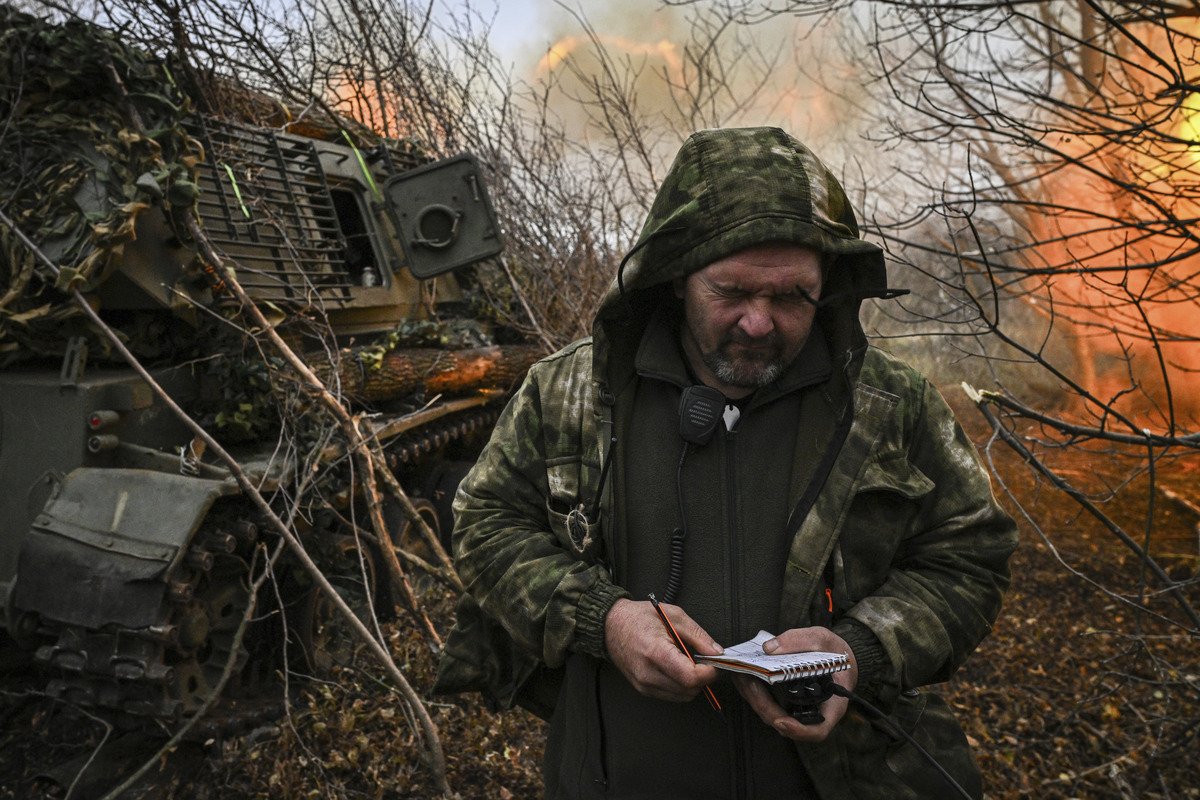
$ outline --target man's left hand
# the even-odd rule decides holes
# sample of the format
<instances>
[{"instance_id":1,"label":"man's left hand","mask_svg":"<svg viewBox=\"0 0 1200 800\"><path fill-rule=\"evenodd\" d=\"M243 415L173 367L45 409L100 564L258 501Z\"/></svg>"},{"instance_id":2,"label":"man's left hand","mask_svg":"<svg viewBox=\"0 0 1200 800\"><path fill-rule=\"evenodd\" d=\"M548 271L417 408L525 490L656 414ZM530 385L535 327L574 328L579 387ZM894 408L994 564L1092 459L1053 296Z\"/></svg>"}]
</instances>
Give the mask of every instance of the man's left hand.
<instances>
[{"instance_id":1,"label":"man's left hand","mask_svg":"<svg viewBox=\"0 0 1200 800\"><path fill-rule=\"evenodd\" d=\"M804 725L794 718L776 702L765 682L749 676L735 675L734 681L739 693L764 722L785 737L798 741L822 742L846 713L849 700L835 695L821 704L820 711L825 721L816 725ZM834 674L833 681L850 691L855 688L858 676L856 658L846 642L827 628L809 627L788 630L764 644L764 652L770 655L816 651L848 654L851 668Z\"/></svg>"}]
</instances>

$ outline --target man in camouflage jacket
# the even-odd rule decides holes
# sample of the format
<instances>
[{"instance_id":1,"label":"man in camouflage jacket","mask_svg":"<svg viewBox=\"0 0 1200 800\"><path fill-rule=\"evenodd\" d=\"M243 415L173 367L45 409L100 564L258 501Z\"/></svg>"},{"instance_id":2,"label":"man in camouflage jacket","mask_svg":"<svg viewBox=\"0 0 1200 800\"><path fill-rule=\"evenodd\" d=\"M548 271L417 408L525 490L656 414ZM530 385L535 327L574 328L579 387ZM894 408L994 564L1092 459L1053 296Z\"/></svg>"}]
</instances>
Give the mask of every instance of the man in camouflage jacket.
<instances>
[{"instance_id":1,"label":"man in camouflage jacket","mask_svg":"<svg viewBox=\"0 0 1200 800\"><path fill-rule=\"evenodd\" d=\"M592 335L534 365L456 497L455 557L467 589L442 658L438 691L480 690L503 708L519 703L551 719L545 768L547 798L925 798L953 796L950 787L911 746L837 696L825 702L823 725L800 726L755 679L731 680L678 654L645 599L676 584L670 615L691 648L713 654L764 629L779 634L770 647L784 653L819 649L847 652L855 666L836 680L884 709L976 797L983 791L966 740L942 699L918 687L948 679L991 628L1009 580L1007 561L1016 544L1014 523L998 508L975 452L937 391L918 372L867 344L857 316L862 298L889 296L881 250L861 239L844 191L826 167L804 146L777 128L699 131L686 141L652 205L645 229L596 316ZM729 418L706 443L687 443L680 434L680 396L695 383L713 386L729 398ZM694 698L704 685L715 691L723 711Z\"/></svg>"}]
</instances>

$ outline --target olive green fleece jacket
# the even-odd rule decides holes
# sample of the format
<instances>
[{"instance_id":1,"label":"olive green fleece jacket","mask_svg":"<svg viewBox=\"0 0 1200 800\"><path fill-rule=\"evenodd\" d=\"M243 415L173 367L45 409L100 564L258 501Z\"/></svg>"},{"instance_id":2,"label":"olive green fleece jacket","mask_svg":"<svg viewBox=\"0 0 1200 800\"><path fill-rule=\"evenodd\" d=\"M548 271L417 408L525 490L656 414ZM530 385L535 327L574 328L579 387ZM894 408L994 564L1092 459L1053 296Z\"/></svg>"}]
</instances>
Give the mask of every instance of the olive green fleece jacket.
<instances>
[{"instance_id":1,"label":"olive green fleece jacket","mask_svg":"<svg viewBox=\"0 0 1200 800\"><path fill-rule=\"evenodd\" d=\"M454 546L458 568L467 588L443 656L437 688L442 691L481 690L503 705L553 702L552 693L538 696L539 686L575 652L604 658L604 615L625 592L611 577L612 484L599 478L614 433L613 398L636 378L631 365L648 320L668 300L671 281L752 244L782 240L816 248L829 257L824 295L838 299L818 313L846 405L845 424L820 489L803 504L799 496L787 499L799 511L781 585L780 620L784 628L814 624L815 597L830 576L836 608L832 627L853 647L860 666L860 689L886 707L977 794L979 782L961 733L936 695L911 690L949 677L990 629L1008 581L1007 561L1016 543L1014 524L996 505L978 457L938 393L915 371L867 344L856 315L861 298L888 294L879 248L860 239L844 193L829 172L805 147L776 129L703 131L688 139L658 194L628 269L603 303L589 340L579 341L534 366L500 420L489 444L458 492ZM946 790L926 765L863 717L850 713L824 744L799 746L804 765L823 798L941 796Z\"/></svg>"}]
</instances>

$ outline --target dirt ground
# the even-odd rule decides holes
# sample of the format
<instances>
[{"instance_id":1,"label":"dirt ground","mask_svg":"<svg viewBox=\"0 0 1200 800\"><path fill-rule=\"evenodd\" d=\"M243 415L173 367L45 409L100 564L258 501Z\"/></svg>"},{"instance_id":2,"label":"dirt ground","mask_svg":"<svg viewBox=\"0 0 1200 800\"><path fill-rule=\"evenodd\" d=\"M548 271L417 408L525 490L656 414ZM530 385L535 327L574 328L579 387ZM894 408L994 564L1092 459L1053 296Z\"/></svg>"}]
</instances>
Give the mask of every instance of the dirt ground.
<instances>
[{"instance_id":1,"label":"dirt ground","mask_svg":"<svg viewBox=\"0 0 1200 800\"><path fill-rule=\"evenodd\" d=\"M964 722L992 798L1200 798L1200 646L1171 620L1181 619L1175 599L1147 578L1137 559L1081 507L1039 479L1002 443L986 448L987 432L969 409L960 414L999 470L998 492L1007 487L1030 515L1026 519L1009 496L1004 500L1022 523L1022 543L1013 561L1013 584L993 634L943 690ZM381 686L371 670L347 669L330 682L307 684L298 694L290 714L225 741L195 742L156 764L149 787L130 796L196 798L414 798L434 795L401 703ZM130 742L128 754L96 759L86 771L82 768L106 733L101 723L47 700L19 676L9 676L0 695L0 798L64 797L66 790L37 775L53 771L62 785L81 777L71 797L99 797L150 751L147 742ZM1134 469L1143 453L1116 454L1076 448L1046 455L1063 474L1083 485L1104 510L1143 544L1148 530L1150 549L1194 603L1200 605L1200 517L1150 488L1149 475ZM493 714L473 698L432 698L430 708L441 733L451 784L463 798L538 798L543 724L523 711ZM398 662L422 692L430 687L434 658L414 628L403 621L387 630ZM1200 502L1200 457L1157 462L1155 483ZM445 625L451 597L430 595L429 602ZM1153 498L1153 524L1145 524Z\"/></svg>"},{"instance_id":2,"label":"dirt ground","mask_svg":"<svg viewBox=\"0 0 1200 800\"><path fill-rule=\"evenodd\" d=\"M1004 445L994 447L999 474L1032 518L1022 518L1010 497L1006 503L1021 523L1022 543L1013 560L1013 584L993 633L945 688L973 743L991 798L1200 798L1200 651L1196 637L1163 619L1183 620L1175 601L1145 574L1138 559L1080 506L1033 475ZM1150 480L1143 472L1108 498L1110 489L1129 476L1135 456L1076 452L1049 457L1063 473L1087 488L1101 509L1143 545L1147 544L1146 514L1153 513L1148 549L1176 581L1191 581L1182 592L1194 607L1200 600L1196 580L1200 558L1200 516L1154 492L1154 509L1148 509ZM1200 499L1200 465L1194 455L1190 461L1160 462L1155 482L1193 500Z\"/></svg>"}]
</instances>

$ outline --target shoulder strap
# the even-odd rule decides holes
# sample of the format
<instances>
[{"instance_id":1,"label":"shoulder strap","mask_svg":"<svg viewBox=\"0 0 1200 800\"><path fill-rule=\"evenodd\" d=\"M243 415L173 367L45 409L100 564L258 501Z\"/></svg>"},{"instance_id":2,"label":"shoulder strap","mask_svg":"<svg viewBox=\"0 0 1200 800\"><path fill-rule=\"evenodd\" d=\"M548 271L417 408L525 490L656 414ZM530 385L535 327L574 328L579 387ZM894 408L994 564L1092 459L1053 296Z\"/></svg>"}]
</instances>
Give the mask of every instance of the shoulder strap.
<instances>
[{"instance_id":1,"label":"shoulder strap","mask_svg":"<svg viewBox=\"0 0 1200 800\"><path fill-rule=\"evenodd\" d=\"M852 407L844 413L837 432L789 521L789 530L794 532L786 564L780 614L780 623L787 627L807 622L800 617L810 608L824 565L830 557L844 521L856 486L869 457L890 420L899 398L892 394L860 382L854 389Z\"/></svg>"}]
</instances>

